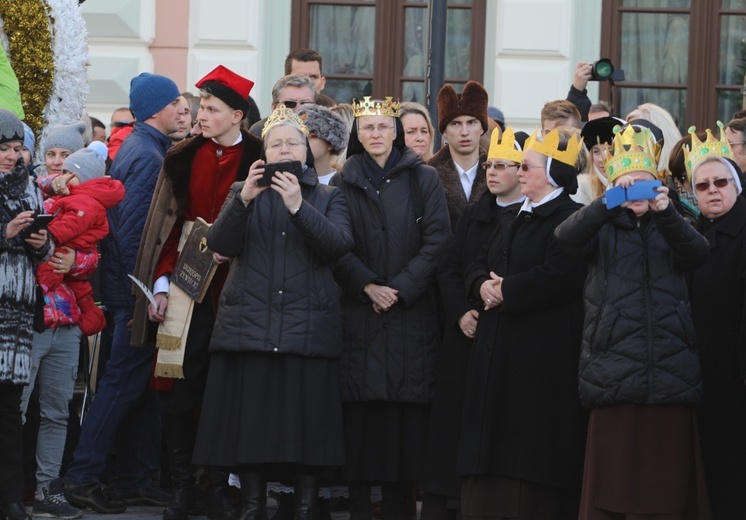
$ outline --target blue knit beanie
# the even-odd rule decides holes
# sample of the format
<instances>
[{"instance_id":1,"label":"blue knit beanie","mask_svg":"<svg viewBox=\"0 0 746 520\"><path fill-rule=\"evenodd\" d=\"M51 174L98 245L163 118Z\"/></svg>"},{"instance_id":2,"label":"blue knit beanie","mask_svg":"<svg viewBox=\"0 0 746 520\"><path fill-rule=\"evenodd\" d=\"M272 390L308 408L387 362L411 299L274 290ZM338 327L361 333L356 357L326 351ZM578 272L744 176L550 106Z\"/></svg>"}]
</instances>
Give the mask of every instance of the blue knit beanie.
<instances>
[{"instance_id":1,"label":"blue knit beanie","mask_svg":"<svg viewBox=\"0 0 746 520\"><path fill-rule=\"evenodd\" d=\"M24 122L23 124L24 130L24 146L30 151L30 156L33 157L35 152L35 136L32 129Z\"/></svg>"},{"instance_id":2,"label":"blue knit beanie","mask_svg":"<svg viewBox=\"0 0 746 520\"><path fill-rule=\"evenodd\" d=\"M142 73L131 80L129 97L130 103L130 109L133 113L137 121L143 122L160 111L181 95L175 82L164 76L147 73Z\"/></svg>"}]
</instances>

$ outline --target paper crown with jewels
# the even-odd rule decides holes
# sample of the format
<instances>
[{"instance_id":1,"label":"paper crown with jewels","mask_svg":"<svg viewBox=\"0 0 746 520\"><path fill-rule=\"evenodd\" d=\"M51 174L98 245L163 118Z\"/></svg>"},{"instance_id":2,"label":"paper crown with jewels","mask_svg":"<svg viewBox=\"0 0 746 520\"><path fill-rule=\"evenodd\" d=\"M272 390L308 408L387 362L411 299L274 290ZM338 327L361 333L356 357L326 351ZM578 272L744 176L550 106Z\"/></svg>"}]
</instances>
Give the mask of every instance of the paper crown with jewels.
<instances>
[{"instance_id":1,"label":"paper crown with jewels","mask_svg":"<svg viewBox=\"0 0 746 520\"><path fill-rule=\"evenodd\" d=\"M512 127L507 127L500 137L499 129L493 130L490 141L490 145L487 157L489 159L503 159L512 161L516 163L521 163L523 158L523 151L516 147L515 135Z\"/></svg>"},{"instance_id":2,"label":"paper crown with jewels","mask_svg":"<svg viewBox=\"0 0 746 520\"><path fill-rule=\"evenodd\" d=\"M393 101L393 97L385 97L383 101L371 100L371 96L365 96L359 103L353 98L353 103L354 117L369 116L377 116L400 117L400 103L397 101Z\"/></svg>"},{"instance_id":3,"label":"paper crown with jewels","mask_svg":"<svg viewBox=\"0 0 746 520\"><path fill-rule=\"evenodd\" d=\"M734 156L729 142L725 136L724 127L722 121L716 121L720 131L720 139L716 139L712 134L711 129L706 129L706 139L701 142L696 133L696 127L692 126L688 131L691 137L691 146L684 145L683 150L685 166L688 178L691 179L692 174L696 165L705 159L713 157L720 157L727 159L734 160Z\"/></svg>"},{"instance_id":4,"label":"paper crown with jewels","mask_svg":"<svg viewBox=\"0 0 746 520\"><path fill-rule=\"evenodd\" d=\"M614 128L614 138L611 146L605 144L606 156L604 163L608 180L612 182L621 176L631 172L640 171L648 172L656 178L660 177L657 167L655 138L651 130L645 127L635 127L628 124L624 130L619 127Z\"/></svg>"},{"instance_id":5,"label":"paper crown with jewels","mask_svg":"<svg viewBox=\"0 0 746 520\"><path fill-rule=\"evenodd\" d=\"M304 118L283 105L279 105L268 118L262 130L261 136L262 140L272 127L283 124L286 124L294 126L303 132L306 136L309 135L309 131L304 122Z\"/></svg>"},{"instance_id":6,"label":"paper crown with jewels","mask_svg":"<svg viewBox=\"0 0 746 520\"><path fill-rule=\"evenodd\" d=\"M560 135L556 129L549 132L545 135L542 141L537 139L538 127L527 140L524 147L525 150L533 150L540 154L553 159L570 166L575 167L578 157L583 148L583 139L575 133L568 141L564 150L559 149Z\"/></svg>"}]
</instances>

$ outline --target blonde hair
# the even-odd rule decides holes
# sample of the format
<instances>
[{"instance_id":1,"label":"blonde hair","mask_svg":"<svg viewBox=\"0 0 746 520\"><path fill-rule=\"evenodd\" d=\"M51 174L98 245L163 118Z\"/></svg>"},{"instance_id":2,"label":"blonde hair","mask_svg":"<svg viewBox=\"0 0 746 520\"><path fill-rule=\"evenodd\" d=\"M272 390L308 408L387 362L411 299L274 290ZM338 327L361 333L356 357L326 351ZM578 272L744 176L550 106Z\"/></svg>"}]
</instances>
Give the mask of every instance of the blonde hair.
<instances>
[{"instance_id":1,"label":"blonde hair","mask_svg":"<svg viewBox=\"0 0 746 520\"><path fill-rule=\"evenodd\" d=\"M626 118L629 123L634 124L634 119L646 119L658 127L663 134L664 142L658 163L658 171L668 171L669 162L672 150L677 142L683 137L670 113L661 107L652 103L646 103L639 106L634 110L628 114Z\"/></svg>"},{"instance_id":2,"label":"blonde hair","mask_svg":"<svg viewBox=\"0 0 746 520\"><path fill-rule=\"evenodd\" d=\"M419 103L413 102L402 102L400 105L400 121L403 116L410 114L420 115L424 117L429 131L430 139L429 148L422 157L423 161L427 162L433 156L434 150L434 128L427 108Z\"/></svg>"},{"instance_id":3,"label":"blonde hair","mask_svg":"<svg viewBox=\"0 0 746 520\"><path fill-rule=\"evenodd\" d=\"M557 121L561 123L558 126L572 127L581 125L581 116L579 111L574 104L566 100L555 100L545 104L541 111L541 128L544 129L545 121ZM571 119L575 122L575 126L570 123Z\"/></svg>"}]
</instances>

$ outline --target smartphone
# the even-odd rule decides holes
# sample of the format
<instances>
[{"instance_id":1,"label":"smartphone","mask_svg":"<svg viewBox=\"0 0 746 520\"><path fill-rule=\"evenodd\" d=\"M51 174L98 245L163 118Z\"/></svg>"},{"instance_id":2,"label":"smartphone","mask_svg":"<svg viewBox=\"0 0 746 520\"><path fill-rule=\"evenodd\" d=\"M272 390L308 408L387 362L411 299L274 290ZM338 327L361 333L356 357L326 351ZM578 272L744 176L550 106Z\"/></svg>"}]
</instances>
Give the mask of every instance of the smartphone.
<instances>
[{"instance_id":1,"label":"smartphone","mask_svg":"<svg viewBox=\"0 0 746 520\"><path fill-rule=\"evenodd\" d=\"M622 205L623 203L627 201L626 190L620 186L616 186L607 190L604 195L604 202L609 209Z\"/></svg>"},{"instance_id":2,"label":"smartphone","mask_svg":"<svg viewBox=\"0 0 746 520\"><path fill-rule=\"evenodd\" d=\"M262 178L257 181L257 186L270 186L272 177L274 176L275 172L287 172L292 174L299 178L302 176L302 165L300 161L287 161L289 162L270 163L263 165L264 171Z\"/></svg>"},{"instance_id":3,"label":"smartphone","mask_svg":"<svg viewBox=\"0 0 746 520\"><path fill-rule=\"evenodd\" d=\"M627 189L627 201L642 200L652 200L658 195L657 188L663 185L660 180L649 180L647 181L636 181L634 185L629 186Z\"/></svg>"},{"instance_id":4,"label":"smartphone","mask_svg":"<svg viewBox=\"0 0 746 520\"><path fill-rule=\"evenodd\" d=\"M50 222L55 218L56 214L36 214L32 223L20 233L21 238L28 238L32 233L36 233L42 229L46 229Z\"/></svg>"}]
</instances>

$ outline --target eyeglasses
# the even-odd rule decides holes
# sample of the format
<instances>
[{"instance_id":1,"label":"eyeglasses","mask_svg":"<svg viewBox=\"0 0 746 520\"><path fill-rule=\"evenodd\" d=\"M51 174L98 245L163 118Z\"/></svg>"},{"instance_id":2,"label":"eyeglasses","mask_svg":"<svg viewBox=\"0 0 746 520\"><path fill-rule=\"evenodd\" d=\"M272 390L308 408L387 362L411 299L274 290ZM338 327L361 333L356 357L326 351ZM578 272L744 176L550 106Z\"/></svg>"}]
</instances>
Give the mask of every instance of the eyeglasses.
<instances>
[{"instance_id":1,"label":"eyeglasses","mask_svg":"<svg viewBox=\"0 0 746 520\"><path fill-rule=\"evenodd\" d=\"M520 167L523 171L527 171L532 168L535 168L544 169L544 166L536 165L531 165L526 163L522 163L521 162Z\"/></svg>"},{"instance_id":2,"label":"eyeglasses","mask_svg":"<svg viewBox=\"0 0 746 520\"><path fill-rule=\"evenodd\" d=\"M742 145L746 143L746 141L741 141L743 142L729 142L729 145L732 147L738 145Z\"/></svg>"},{"instance_id":3,"label":"eyeglasses","mask_svg":"<svg viewBox=\"0 0 746 520\"><path fill-rule=\"evenodd\" d=\"M306 100L302 101L292 100L286 100L284 101L279 101L279 103L284 105L286 108L293 109L300 105L311 104L314 102Z\"/></svg>"},{"instance_id":4,"label":"eyeglasses","mask_svg":"<svg viewBox=\"0 0 746 520\"><path fill-rule=\"evenodd\" d=\"M716 179L711 182L707 181L700 182L695 184L695 189L700 192L703 192L709 189L712 183L717 188L723 188L727 186L729 182L730 182L734 179L730 178L719 178L721 179Z\"/></svg>"},{"instance_id":5,"label":"eyeglasses","mask_svg":"<svg viewBox=\"0 0 746 520\"><path fill-rule=\"evenodd\" d=\"M395 126L389 125L367 125L359 128L359 132L362 133L371 134L375 132L384 133L393 130Z\"/></svg>"},{"instance_id":6,"label":"eyeglasses","mask_svg":"<svg viewBox=\"0 0 746 520\"><path fill-rule=\"evenodd\" d=\"M302 147L306 146L304 142L298 140L292 139L285 140L281 140L273 141L267 144L265 148L275 151L280 151L285 144L288 148L293 149Z\"/></svg>"},{"instance_id":7,"label":"eyeglasses","mask_svg":"<svg viewBox=\"0 0 746 520\"><path fill-rule=\"evenodd\" d=\"M513 163L513 164L494 162L487 161L482 164L482 167L486 170L490 169L490 168L494 169L498 171L503 171L509 168L514 167L519 168L521 165Z\"/></svg>"}]
</instances>

